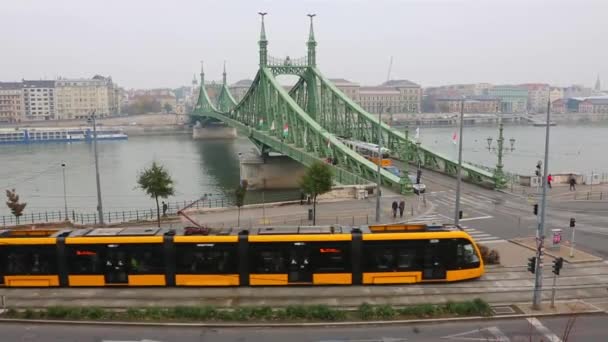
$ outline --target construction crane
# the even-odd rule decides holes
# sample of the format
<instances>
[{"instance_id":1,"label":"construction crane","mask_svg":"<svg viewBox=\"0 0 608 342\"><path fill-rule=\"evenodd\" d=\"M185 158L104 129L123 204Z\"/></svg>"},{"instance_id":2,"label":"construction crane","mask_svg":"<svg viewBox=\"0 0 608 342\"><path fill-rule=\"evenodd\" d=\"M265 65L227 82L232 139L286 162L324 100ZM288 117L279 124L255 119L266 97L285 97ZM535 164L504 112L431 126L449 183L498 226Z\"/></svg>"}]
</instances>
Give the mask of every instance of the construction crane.
<instances>
[{"instance_id":1,"label":"construction crane","mask_svg":"<svg viewBox=\"0 0 608 342\"><path fill-rule=\"evenodd\" d=\"M390 59L388 69L387 78L387 82L391 80L390 79L392 68L393 60L393 56L391 56Z\"/></svg>"}]
</instances>

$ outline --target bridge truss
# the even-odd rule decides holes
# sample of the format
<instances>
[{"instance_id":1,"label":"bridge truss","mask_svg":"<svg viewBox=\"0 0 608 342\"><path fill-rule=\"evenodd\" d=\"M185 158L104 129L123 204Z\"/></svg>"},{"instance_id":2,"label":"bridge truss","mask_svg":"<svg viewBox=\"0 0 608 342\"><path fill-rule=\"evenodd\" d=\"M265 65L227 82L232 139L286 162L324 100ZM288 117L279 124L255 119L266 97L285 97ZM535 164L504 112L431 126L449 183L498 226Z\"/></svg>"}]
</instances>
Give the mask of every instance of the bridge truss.
<instances>
[{"instance_id":1,"label":"bridge truss","mask_svg":"<svg viewBox=\"0 0 608 342\"><path fill-rule=\"evenodd\" d=\"M457 172L457 162L420 144L382 122L362 108L342 92L320 72L316 65L316 44L311 16L307 56L298 59L269 57L263 16L259 43L260 67L251 86L238 104L230 93L226 81L226 72L224 66L223 83L216 104L211 102L204 86L204 74L201 69L201 87L198 101L191 116L194 121L217 120L234 127L256 144L262 154L272 151L281 153L307 166L322 159L333 166L336 182L343 184L365 184L376 181L378 166L342 143L339 137L384 145L391 150L392 157L421 165L422 167L455 176ZM492 173L464 162L462 170L464 180L486 186L500 184ZM381 181L383 185L398 188L402 193L411 192L411 184L406 169L402 178L385 170L381 170ZM275 78L280 75L294 75L300 78L289 92L282 87Z\"/></svg>"}]
</instances>

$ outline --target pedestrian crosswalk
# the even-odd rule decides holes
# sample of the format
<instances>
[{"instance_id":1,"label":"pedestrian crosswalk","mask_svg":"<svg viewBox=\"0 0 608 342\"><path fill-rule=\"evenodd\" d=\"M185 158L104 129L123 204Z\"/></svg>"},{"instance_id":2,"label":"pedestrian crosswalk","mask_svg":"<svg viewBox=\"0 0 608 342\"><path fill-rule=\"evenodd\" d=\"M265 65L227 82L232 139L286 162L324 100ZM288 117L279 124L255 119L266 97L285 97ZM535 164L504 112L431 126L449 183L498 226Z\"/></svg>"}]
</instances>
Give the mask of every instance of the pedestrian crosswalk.
<instances>
[{"instance_id":1,"label":"pedestrian crosswalk","mask_svg":"<svg viewBox=\"0 0 608 342\"><path fill-rule=\"evenodd\" d=\"M505 242L506 240L487 233L481 230L474 228L463 226L462 229L466 232L478 243L486 244L487 243L494 243ZM453 222L452 218L446 216L438 213L431 213L415 217L407 223L419 223L436 224L449 223Z\"/></svg>"},{"instance_id":2,"label":"pedestrian crosswalk","mask_svg":"<svg viewBox=\"0 0 608 342\"><path fill-rule=\"evenodd\" d=\"M477 193L461 193L460 200L461 205L466 205L470 206L474 208L483 209L491 209L497 201L497 199L493 197L484 195ZM428 199L434 203L449 207L453 207L455 204L455 199L456 195L454 190L448 190L444 191L440 191L432 192L428 194Z\"/></svg>"}]
</instances>

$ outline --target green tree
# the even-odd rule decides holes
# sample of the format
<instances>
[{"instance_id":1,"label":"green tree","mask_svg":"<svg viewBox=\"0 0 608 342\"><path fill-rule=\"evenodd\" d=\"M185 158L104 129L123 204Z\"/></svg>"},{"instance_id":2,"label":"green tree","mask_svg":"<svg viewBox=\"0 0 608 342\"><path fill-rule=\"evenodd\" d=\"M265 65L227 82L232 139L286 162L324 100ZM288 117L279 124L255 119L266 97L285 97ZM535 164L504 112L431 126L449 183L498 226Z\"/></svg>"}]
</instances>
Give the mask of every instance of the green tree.
<instances>
[{"instance_id":1,"label":"green tree","mask_svg":"<svg viewBox=\"0 0 608 342\"><path fill-rule=\"evenodd\" d=\"M145 191L147 195L155 199L157 208L157 220L159 228L160 226L160 210L158 198L166 198L174 194L174 182L169 174L162 165L153 162L150 168L145 169L141 172L139 174L137 179L138 187Z\"/></svg>"},{"instance_id":2,"label":"green tree","mask_svg":"<svg viewBox=\"0 0 608 342\"><path fill-rule=\"evenodd\" d=\"M23 215L23 211L28 203L20 203L19 200L19 195L17 194L15 189L11 189L13 190L6 190L6 195L8 200L6 203L8 207L9 208L16 219L16 223L19 224L19 218Z\"/></svg>"},{"instance_id":3,"label":"green tree","mask_svg":"<svg viewBox=\"0 0 608 342\"><path fill-rule=\"evenodd\" d=\"M165 103L163 107L163 108L167 114L168 113L169 113L173 111L173 108L171 104L167 103Z\"/></svg>"},{"instance_id":4,"label":"green tree","mask_svg":"<svg viewBox=\"0 0 608 342\"><path fill-rule=\"evenodd\" d=\"M244 203L245 196L247 192L248 183L247 180L242 180L237 188L235 192L235 199L238 210L237 226L241 227L240 226L240 210Z\"/></svg>"},{"instance_id":5,"label":"green tree","mask_svg":"<svg viewBox=\"0 0 608 342\"><path fill-rule=\"evenodd\" d=\"M311 195L313 200L313 225L316 225L316 208L317 196L327 192L331 190L332 186L333 173L329 165L322 162L316 162L310 166L300 180L300 186L304 192Z\"/></svg>"}]
</instances>

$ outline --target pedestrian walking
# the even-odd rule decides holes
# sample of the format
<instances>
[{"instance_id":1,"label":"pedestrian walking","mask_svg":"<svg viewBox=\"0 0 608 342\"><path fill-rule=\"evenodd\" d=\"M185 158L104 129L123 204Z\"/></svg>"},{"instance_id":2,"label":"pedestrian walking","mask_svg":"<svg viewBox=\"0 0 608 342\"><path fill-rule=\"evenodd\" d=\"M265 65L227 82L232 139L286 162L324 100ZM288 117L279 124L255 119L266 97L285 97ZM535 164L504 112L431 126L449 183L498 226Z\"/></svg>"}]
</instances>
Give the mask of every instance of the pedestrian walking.
<instances>
[{"instance_id":1,"label":"pedestrian walking","mask_svg":"<svg viewBox=\"0 0 608 342\"><path fill-rule=\"evenodd\" d=\"M405 209L405 202L406 201L402 200L399 203L399 210L400 218L403 218L404 211Z\"/></svg>"},{"instance_id":2,"label":"pedestrian walking","mask_svg":"<svg viewBox=\"0 0 608 342\"><path fill-rule=\"evenodd\" d=\"M396 218L397 213L398 205L397 201L393 201L392 204L393 219L394 218Z\"/></svg>"},{"instance_id":3,"label":"pedestrian walking","mask_svg":"<svg viewBox=\"0 0 608 342\"><path fill-rule=\"evenodd\" d=\"M163 200L162 205L163 217L166 217L167 216L166 213L168 209L168 206Z\"/></svg>"},{"instance_id":4,"label":"pedestrian walking","mask_svg":"<svg viewBox=\"0 0 608 342\"><path fill-rule=\"evenodd\" d=\"M303 204L305 198L305 195L303 191L300 191L300 205L304 205Z\"/></svg>"},{"instance_id":5,"label":"pedestrian walking","mask_svg":"<svg viewBox=\"0 0 608 342\"><path fill-rule=\"evenodd\" d=\"M547 183L549 188L552 188L552 182L553 178L551 174L549 174L547 178Z\"/></svg>"},{"instance_id":6,"label":"pedestrian walking","mask_svg":"<svg viewBox=\"0 0 608 342\"><path fill-rule=\"evenodd\" d=\"M576 183L576 179L575 179L574 175L571 174L569 179L569 183L570 187L569 190L572 191L576 191L576 186L575 188Z\"/></svg>"}]
</instances>

